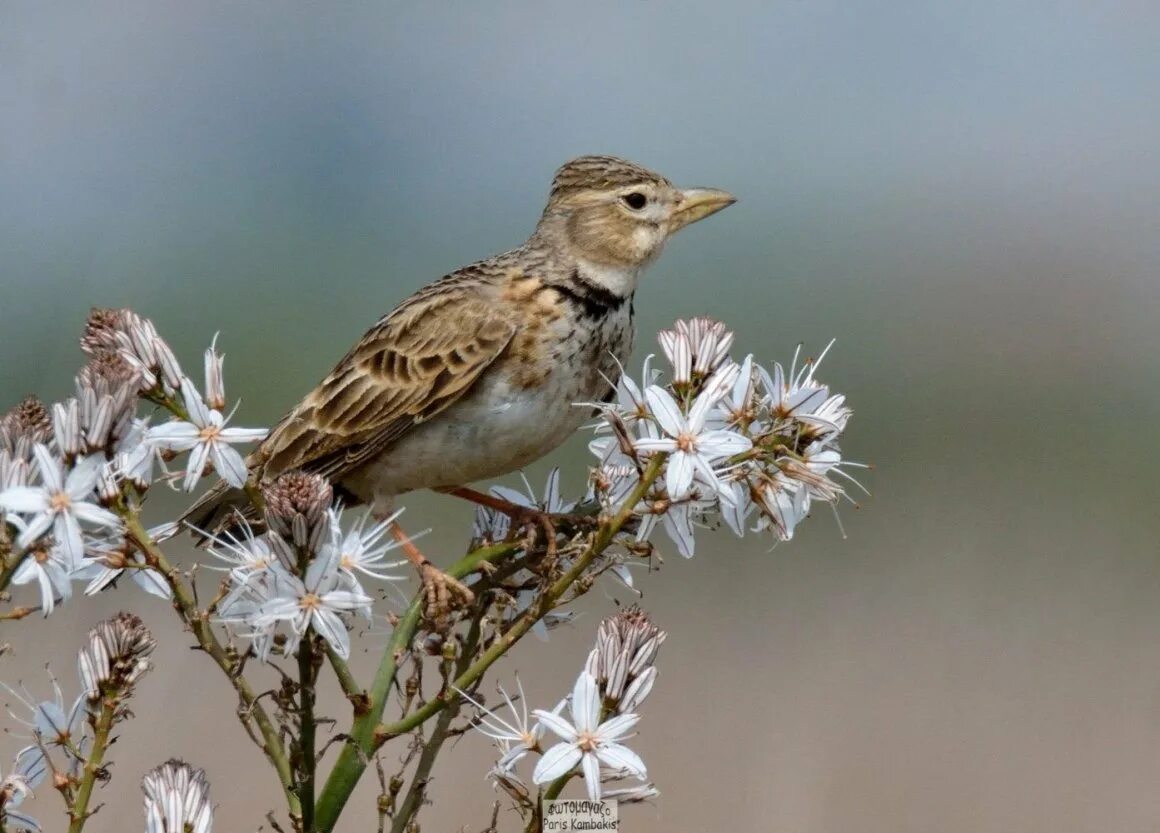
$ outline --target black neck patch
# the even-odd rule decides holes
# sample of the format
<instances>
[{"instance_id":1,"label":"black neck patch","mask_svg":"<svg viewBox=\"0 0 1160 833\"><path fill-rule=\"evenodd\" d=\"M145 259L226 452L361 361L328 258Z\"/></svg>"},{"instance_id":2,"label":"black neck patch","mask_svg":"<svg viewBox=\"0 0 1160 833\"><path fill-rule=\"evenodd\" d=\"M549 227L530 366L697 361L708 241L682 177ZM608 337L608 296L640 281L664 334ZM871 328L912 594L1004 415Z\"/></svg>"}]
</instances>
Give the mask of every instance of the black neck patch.
<instances>
[{"instance_id":1,"label":"black neck patch","mask_svg":"<svg viewBox=\"0 0 1160 833\"><path fill-rule=\"evenodd\" d=\"M591 318L601 318L620 309L626 303L632 304L632 296L621 296L582 276L579 269L574 269L567 282L552 285L552 287L575 303L582 307L584 315Z\"/></svg>"}]
</instances>

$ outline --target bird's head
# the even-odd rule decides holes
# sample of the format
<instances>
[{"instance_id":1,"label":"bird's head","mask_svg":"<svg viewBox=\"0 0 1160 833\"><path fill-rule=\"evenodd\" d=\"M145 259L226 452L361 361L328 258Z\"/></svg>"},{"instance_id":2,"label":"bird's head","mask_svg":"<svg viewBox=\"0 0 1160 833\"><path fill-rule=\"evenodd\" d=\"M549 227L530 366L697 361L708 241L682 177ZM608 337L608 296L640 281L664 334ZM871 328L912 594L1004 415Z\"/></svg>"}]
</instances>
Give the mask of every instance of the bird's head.
<instances>
[{"instance_id":1,"label":"bird's head","mask_svg":"<svg viewBox=\"0 0 1160 833\"><path fill-rule=\"evenodd\" d=\"M736 199L725 191L706 188L681 189L659 174L626 160L608 156L583 156L567 162L556 173L538 234L549 238L554 245L563 247L568 255L592 266L595 270L635 272L652 262L660 253L666 240L679 230L732 204Z\"/></svg>"}]
</instances>

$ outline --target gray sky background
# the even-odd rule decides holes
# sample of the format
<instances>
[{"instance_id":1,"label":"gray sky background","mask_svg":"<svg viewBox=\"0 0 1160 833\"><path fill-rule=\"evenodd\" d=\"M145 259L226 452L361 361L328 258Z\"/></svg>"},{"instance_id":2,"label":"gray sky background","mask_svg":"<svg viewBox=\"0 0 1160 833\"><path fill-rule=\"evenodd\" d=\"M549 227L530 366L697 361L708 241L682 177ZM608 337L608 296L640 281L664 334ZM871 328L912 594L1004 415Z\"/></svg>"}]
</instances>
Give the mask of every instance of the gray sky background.
<instances>
[{"instance_id":1,"label":"gray sky background","mask_svg":"<svg viewBox=\"0 0 1160 833\"><path fill-rule=\"evenodd\" d=\"M638 295L640 358L675 317L710 313L734 325L741 347L768 361L839 339L821 373L856 409L844 450L876 465L862 510L843 512L848 539L820 512L787 547L705 533L691 563L670 552L659 574L643 577L646 605L672 634L636 741L663 793L658 807L624 809L625 830L928 833L1155 831L1160 823L1160 576L1156 499L1160 280L1160 10L1150 2L751 3L161 3L4 2L0 14L0 406L30 392L63 397L80 360L74 341L89 305L130 305L154 318L191 368L216 330L243 424L269 424L300 397L374 320L415 288L458 266L519 243L535 224L554 168L577 153L614 153L651 165L680 183L728 188L742 201L674 242ZM0 678L46 692L45 660L73 687L72 659L86 629L108 611L136 605L163 639L156 672L142 683L137 719L124 729L93 833L136 829L140 774L172 754L208 768L222 830L255 829L278 796L232 717L228 687L170 623L165 605L138 599L131 586L99 600L77 600L49 619L2 626L16 653L0 661ZM439 771L424 830L482 829L493 797L482 776L491 754L480 737L466 737ZM610 599L596 592L574 627L522 649L500 669L504 680L517 668L539 704L565 694ZM425 495L408 502L415 525L434 525L433 552L457 553L471 521L468 507ZM561 462L573 492L584 482L580 441L530 472ZM373 813L370 789L342 830L366 830ZM49 830L61 829L50 789L33 804ZM360 641L359 668L371 668L383 635Z\"/></svg>"}]
</instances>

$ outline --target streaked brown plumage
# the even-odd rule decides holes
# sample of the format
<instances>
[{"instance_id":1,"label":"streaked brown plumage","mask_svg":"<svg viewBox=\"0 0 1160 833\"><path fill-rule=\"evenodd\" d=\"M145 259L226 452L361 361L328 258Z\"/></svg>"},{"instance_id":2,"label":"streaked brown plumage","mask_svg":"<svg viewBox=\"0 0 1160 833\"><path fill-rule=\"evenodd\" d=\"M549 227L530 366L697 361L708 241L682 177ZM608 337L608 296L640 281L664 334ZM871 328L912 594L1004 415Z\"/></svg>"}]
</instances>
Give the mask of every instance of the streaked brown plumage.
<instances>
[{"instance_id":1,"label":"streaked brown plumage","mask_svg":"<svg viewBox=\"0 0 1160 833\"><path fill-rule=\"evenodd\" d=\"M349 502L370 503L378 515L388 512L394 496L418 488L447 489L515 470L555 448L589 416L573 403L603 399L632 347L632 299L641 270L655 259L670 234L734 202L728 193L709 189L679 189L654 172L615 157L591 156L572 160L556 172L548 204L534 234L523 246L461 269L418 291L372 327L321 383L277 425L247 461L254 481L267 482L283 472L297 469L325 475ZM223 524L225 510L245 505L240 494L220 487L203 498L186 517L198 529L211 530Z\"/></svg>"}]
</instances>

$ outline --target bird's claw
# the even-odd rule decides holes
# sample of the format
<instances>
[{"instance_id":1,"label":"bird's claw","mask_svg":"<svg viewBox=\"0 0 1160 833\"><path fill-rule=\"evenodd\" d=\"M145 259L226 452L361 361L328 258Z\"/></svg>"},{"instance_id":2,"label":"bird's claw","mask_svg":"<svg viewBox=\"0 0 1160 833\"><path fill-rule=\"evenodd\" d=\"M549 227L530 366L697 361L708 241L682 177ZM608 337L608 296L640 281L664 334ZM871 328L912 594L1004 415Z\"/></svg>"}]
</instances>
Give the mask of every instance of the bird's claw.
<instances>
[{"instance_id":1,"label":"bird's claw","mask_svg":"<svg viewBox=\"0 0 1160 833\"><path fill-rule=\"evenodd\" d=\"M440 570L433 563L427 562L420 567L420 573L424 597L424 616L435 625L436 630L445 630L455 610L473 604L475 597L471 590L455 578Z\"/></svg>"}]
</instances>

